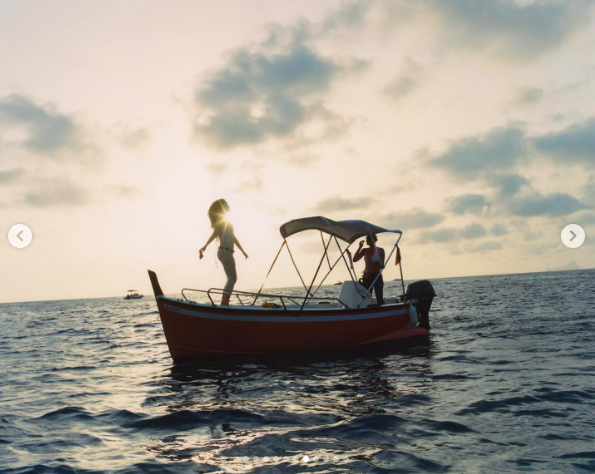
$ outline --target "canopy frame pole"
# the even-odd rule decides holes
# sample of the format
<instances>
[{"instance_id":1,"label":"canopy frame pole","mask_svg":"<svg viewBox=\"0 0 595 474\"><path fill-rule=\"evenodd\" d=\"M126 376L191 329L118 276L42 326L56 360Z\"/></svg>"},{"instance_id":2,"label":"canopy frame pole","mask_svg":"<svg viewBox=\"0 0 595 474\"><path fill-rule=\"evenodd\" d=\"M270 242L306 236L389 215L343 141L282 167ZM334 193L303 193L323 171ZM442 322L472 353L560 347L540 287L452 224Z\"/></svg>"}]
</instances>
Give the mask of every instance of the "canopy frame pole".
<instances>
[{"instance_id":1,"label":"canopy frame pole","mask_svg":"<svg viewBox=\"0 0 595 474\"><path fill-rule=\"evenodd\" d=\"M324 217L322 217L329 227L331 232L331 236L334 237L336 243L339 250L340 251L347 268L350 275L350 277L355 284L357 282L356 281L352 275L350 269L344 256L344 252L342 252L342 249L336 236L336 234L333 227L329 221ZM355 286L357 290L357 285L355 285Z\"/></svg>"},{"instance_id":2,"label":"canopy frame pole","mask_svg":"<svg viewBox=\"0 0 595 474\"><path fill-rule=\"evenodd\" d=\"M357 292L361 297L361 292L358 286L357 275L356 276L355 271L354 269L353 274L352 276L351 270L344 256L344 254L342 254L343 258L344 261L349 273L351 279ZM335 235L335 240L339 249L341 249L340 245Z\"/></svg>"},{"instance_id":3,"label":"canopy frame pole","mask_svg":"<svg viewBox=\"0 0 595 474\"><path fill-rule=\"evenodd\" d=\"M350 244L348 246L337 259L333 264L329 270L329 271L322 280L320 284L317 286L316 290L312 293L312 297L314 297L326 279L330 274L334 268L341 259L343 254L347 252L349 248Z\"/></svg>"},{"instance_id":4,"label":"canopy frame pole","mask_svg":"<svg viewBox=\"0 0 595 474\"><path fill-rule=\"evenodd\" d=\"M331 266L329 257L328 256L328 252L327 254L325 249L326 258L327 256L327 261L329 268L329 270L331 270ZM323 232L321 231L320 230L320 234L323 245L324 248L325 246L325 240L324 242ZM330 236L329 239L329 244L332 237L332 236ZM327 244L326 248L328 248L328 246Z\"/></svg>"},{"instance_id":5,"label":"canopy frame pole","mask_svg":"<svg viewBox=\"0 0 595 474\"><path fill-rule=\"evenodd\" d=\"M264 280L252 304L252 306L254 306L263 289L267 279L271 272L283 248L286 244L286 241L284 240L269 270L266 275Z\"/></svg>"},{"instance_id":6,"label":"canopy frame pole","mask_svg":"<svg viewBox=\"0 0 595 474\"><path fill-rule=\"evenodd\" d=\"M373 289L374 285L378 279L382 274L386 267L384 266L373 281L369 288L368 288L361 301L358 303L357 308L359 308L360 307L362 303L371 291ZM385 261L385 262L389 262L394 252L398 247L398 244L401 238L402 234L401 234L398 239L393 248L389 256ZM403 281L402 279L402 284L404 285Z\"/></svg>"},{"instance_id":7,"label":"canopy frame pole","mask_svg":"<svg viewBox=\"0 0 595 474\"><path fill-rule=\"evenodd\" d=\"M327 259L328 259L327 250L331 240L330 238L328 244L325 245L324 249L324 253L320 261L313 278L309 288L308 287L307 292L301 307L300 310L301 311L303 310L305 306L309 296L313 297L314 296L311 292L311 290L315 282L315 280L323 263L326 255Z\"/></svg>"},{"instance_id":8,"label":"canopy frame pole","mask_svg":"<svg viewBox=\"0 0 595 474\"><path fill-rule=\"evenodd\" d=\"M309 292L309 291L303 279L291 252L290 248L285 238L284 240L286 243L286 247L288 251L292 262L305 289Z\"/></svg>"}]
</instances>

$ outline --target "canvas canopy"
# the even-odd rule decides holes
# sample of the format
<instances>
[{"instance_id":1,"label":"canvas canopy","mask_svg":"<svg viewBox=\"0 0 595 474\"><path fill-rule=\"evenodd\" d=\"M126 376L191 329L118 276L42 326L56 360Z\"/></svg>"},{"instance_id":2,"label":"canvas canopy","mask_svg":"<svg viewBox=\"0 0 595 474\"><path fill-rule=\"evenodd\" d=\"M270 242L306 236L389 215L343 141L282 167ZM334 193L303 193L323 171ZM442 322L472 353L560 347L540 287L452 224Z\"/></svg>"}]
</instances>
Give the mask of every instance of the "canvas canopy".
<instances>
[{"instance_id":1,"label":"canvas canopy","mask_svg":"<svg viewBox=\"0 0 595 474\"><path fill-rule=\"evenodd\" d=\"M315 216L292 220L284 224L280 228L281 236L285 239L290 236L306 230L317 230L332 235L350 244L359 238L367 236L371 233L375 234L388 232L402 234L400 230L390 230L374 225L362 220L350 220L336 221L320 216Z\"/></svg>"}]
</instances>

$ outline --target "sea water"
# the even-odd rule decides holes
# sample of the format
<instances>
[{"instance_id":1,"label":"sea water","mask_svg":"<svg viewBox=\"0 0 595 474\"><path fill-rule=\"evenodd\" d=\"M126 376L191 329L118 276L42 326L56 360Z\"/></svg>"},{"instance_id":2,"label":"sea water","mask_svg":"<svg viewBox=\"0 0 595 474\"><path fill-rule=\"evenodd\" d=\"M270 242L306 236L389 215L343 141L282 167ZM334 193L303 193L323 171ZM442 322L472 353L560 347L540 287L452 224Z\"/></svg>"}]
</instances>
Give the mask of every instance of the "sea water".
<instances>
[{"instance_id":1,"label":"sea water","mask_svg":"<svg viewBox=\"0 0 595 474\"><path fill-rule=\"evenodd\" d=\"M131 302L117 298L8 304L0 305L0 473L118 473L151 472L157 473L314 472L336 473L457 472L478 473L501 472L595 472L595 270L443 279L433 280L437 295L431 313L432 335L427 341L358 353L293 358L273 357L172 366L153 297ZM387 296L400 293L400 284L386 283ZM338 294L339 286L322 287L326 297Z\"/></svg>"}]
</instances>

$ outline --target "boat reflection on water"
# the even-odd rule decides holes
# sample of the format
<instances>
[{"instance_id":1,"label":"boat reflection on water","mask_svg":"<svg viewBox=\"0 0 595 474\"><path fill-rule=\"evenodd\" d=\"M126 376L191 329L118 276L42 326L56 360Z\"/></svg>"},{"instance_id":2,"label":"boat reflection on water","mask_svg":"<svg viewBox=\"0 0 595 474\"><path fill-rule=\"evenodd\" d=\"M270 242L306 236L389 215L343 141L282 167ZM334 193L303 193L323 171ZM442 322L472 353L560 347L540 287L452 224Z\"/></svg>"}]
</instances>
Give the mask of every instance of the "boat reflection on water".
<instances>
[{"instance_id":1,"label":"boat reflection on water","mask_svg":"<svg viewBox=\"0 0 595 474\"><path fill-rule=\"evenodd\" d=\"M394 350L385 344L358 352L323 353L298 356L238 358L175 365L163 379L159 396L152 398L154 407L169 414L161 417L166 425L175 422L176 428L148 447L154 455L177 461L188 461L229 472L245 472L248 458L253 467L264 467L263 457L279 458L276 464L279 469L298 462L294 457L300 455L319 456L323 468L325 455L331 462L334 455L353 463L370 451L378 451L375 443L387 443L383 430L389 436L401 419L403 408L428 404L432 381L432 341L426 341Z\"/></svg>"}]
</instances>

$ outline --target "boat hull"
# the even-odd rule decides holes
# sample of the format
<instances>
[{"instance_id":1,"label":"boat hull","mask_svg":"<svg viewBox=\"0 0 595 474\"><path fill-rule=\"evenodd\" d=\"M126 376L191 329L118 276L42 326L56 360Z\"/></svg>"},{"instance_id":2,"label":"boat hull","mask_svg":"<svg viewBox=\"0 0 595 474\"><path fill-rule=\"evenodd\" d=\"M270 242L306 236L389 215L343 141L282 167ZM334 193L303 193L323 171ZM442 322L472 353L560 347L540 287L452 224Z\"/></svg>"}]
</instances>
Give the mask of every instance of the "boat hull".
<instances>
[{"instance_id":1,"label":"boat hull","mask_svg":"<svg viewBox=\"0 0 595 474\"><path fill-rule=\"evenodd\" d=\"M170 353L175 362L196 358L230 355L294 353L353 347L428 335L429 331L411 323L408 303L360 309L310 309L301 311L266 309L255 307L228 307L201 305L157 295L157 303Z\"/></svg>"}]
</instances>

